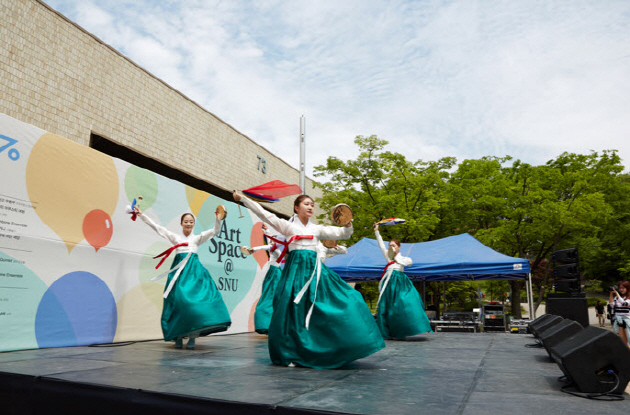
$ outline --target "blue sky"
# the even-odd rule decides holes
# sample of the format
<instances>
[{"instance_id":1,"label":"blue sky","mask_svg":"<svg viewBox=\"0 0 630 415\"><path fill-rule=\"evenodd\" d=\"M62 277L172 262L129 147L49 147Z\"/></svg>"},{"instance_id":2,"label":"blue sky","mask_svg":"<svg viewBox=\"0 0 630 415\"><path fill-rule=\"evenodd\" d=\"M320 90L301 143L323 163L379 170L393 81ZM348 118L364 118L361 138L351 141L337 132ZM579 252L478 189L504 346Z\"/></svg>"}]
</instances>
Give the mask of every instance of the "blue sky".
<instances>
[{"instance_id":1,"label":"blue sky","mask_svg":"<svg viewBox=\"0 0 630 415\"><path fill-rule=\"evenodd\" d=\"M617 149L628 170L630 159L630 1L524 1L406 1L340 0L306 1L174 0L168 1L50 0L46 3L295 167L299 164L299 116L306 115L307 174L332 155L345 159L357 157L354 136L374 134L390 142L388 150L405 154L411 160L436 160L447 155L462 159L509 155L532 164L542 164L565 151L580 153Z\"/></svg>"}]
</instances>

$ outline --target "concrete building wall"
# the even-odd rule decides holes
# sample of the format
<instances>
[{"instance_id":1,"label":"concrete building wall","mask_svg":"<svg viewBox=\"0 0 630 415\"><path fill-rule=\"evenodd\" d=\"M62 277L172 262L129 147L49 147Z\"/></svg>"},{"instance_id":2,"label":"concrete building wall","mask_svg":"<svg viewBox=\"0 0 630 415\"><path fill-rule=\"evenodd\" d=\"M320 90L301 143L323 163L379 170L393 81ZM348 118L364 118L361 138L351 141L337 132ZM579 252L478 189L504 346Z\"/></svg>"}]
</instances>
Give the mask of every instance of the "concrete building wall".
<instances>
[{"instance_id":1,"label":"concrete building wall","mask_svg":"<svg viewBox=\"0 0 630 415\"><path fill-rule=\"evenodd\" d=\"M1 0L0 8L0 112L87 146L92 132L225 190L242 189L276 179L299 184L299 172L258 144L92 35L42 2L35 0ZM279 213L288 214L292 211L292 197L270 206ZM307 178L306 192L315 197L321 196L321 190L313 189L311 180ZM266 175L259 168L259 157L267 159ZM296 119L296 151L298 151L298 119Z\"/></svg>"}]
</instances>

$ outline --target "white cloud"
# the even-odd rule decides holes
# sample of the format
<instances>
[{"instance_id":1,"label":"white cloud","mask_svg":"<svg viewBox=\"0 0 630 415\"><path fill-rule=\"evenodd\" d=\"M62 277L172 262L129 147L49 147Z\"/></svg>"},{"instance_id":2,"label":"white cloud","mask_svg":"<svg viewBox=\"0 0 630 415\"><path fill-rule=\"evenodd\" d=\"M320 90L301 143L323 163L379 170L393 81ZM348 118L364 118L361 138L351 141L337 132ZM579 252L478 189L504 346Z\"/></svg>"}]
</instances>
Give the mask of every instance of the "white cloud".
<instances>
[{"instance_id":1,"label":"white cloud","mask_svg":"<svg viewBox=\"0 0 630 415\"><path fill-rule=\"evenodd\" d=\"M355 157L354 136L375 134L391 143L388 149L406 154L411 159L435 160L440 157L477 158L486 155L509 155L537 165L566 151L579 152L617 148L628 165L630 158L630 75L630 4L624 1L394 1L388 2L360 0L307 2L177 1L172 2L52 0L49 4L292 165L298 166L299 116L307 116L307 168L324 163L327 156Z\"/></svg>"}]
</instances>

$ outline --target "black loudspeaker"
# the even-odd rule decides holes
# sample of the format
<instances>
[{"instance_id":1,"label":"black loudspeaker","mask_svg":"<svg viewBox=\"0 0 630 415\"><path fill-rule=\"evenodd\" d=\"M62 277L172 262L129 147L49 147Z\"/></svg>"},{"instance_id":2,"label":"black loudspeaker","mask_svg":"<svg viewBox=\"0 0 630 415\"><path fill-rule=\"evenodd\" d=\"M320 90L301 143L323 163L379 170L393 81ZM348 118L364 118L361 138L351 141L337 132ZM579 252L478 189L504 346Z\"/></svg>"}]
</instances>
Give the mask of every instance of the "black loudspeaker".
<instances>
[{"instance_id":1,"label":"black loudspeaker","mask_svg":"<svg viewBox=\"0 0 630 415\"><path fill-rule=\"evenodd\" d=\"M533 324L534 326L552 317L552 315L548 314L544 314L540 316L533 320L528 323L528 326L530 329Z\"/></svg>"},{"instance_id":2,"label":"black loudspeaker","mask_svg":"<svg viewBox=\"0 0 630 415\"><path fill-rule=\"evenodd\" d=\"M567 264L577 263L579 262L578 253L578 249L574 248L557 251L552 254L552 260L556 262Z\"/></svg>"},{"instance_id":3,"label":"black loudspeaker","mask_svg":"<svg viewBox=\"0 0 630 415\"><path fill-rule=\"evenodd\" d=\"M545 348L551 358L551 348L559 343L583 330L583 327L578 323L569 319L565 319L560 322L539 333L538 339Z\"/></svg>"},{"instance_id":4,"label":"black loudspeaker","mask_svg":"<svg viewBox=\"0 0 630 415\"><path fill-rule=\"evenodd\" d=\"M577 264L570 264L564 265L554 267L553 270L554 277L559 278L575 278L579 276L579 268Z\"/></svg>"},{"instance_id":5,"label":"black loudspeaker","mask_svg":"<svg viewBox=\"0 0 630 415\"><path fill-rule=\"evenodd\" d=\"M584 327L589 326L588 308L587 301L584 293L551 293L547 295L546 310L547 313L559 316L576 321Z\"/></svg>"},{"instance_id":6,"label":"black loudspeaker","mask_svg":"<svg viewBox=\"0 0 630 415\"><path fill-rule=\"evenodd\" d=\"M609 392L622 395L630 379L630 350L624 343L619 336L608 330L589 326L572 336L567 338L551 348L551 355L569 381L573 383L578 390L587 393L600 393ZM618 385L616 378L610 372L615 373L618 378Z\"/></svg>"},{"instance_id":7,"label":"black loudspeaker","mask_svg":"<svg viewBox=\"0 0 630 415\"><path fill-rule=\"evenodd\" d=\"M552 253L554 284L554 289L556 293L563 292L577 293L581 292L581 280L580 276L578 250L574 248L557 251ZM562 281L568 279L571 281Z\"/></svg>"},{"instance_id":8,"label":"black loudspeaker","mask_svg":"<svg viewBox=\"0 0 630 415\"><path fill-rule=\"evenodd\" d=\"M554 289L559 292L575 293L579 292L581 288L579 279L566 279L564 280L556 280L554 284Z\"/></svg>"},{"instance_id":9,"label":"black loudspeaker","mask_svg":"<svg viewBox=\"0 0 630 415\"><path fill-rule=\"evenodd\" d=\"M531 323L530 323L529 327L532 334L537 338L541 332L561 322L563 319L562 317L555 315L547 314L543 317L548 316L545 318L540 320L538 319Z\"/></svg>"}]
</instances>

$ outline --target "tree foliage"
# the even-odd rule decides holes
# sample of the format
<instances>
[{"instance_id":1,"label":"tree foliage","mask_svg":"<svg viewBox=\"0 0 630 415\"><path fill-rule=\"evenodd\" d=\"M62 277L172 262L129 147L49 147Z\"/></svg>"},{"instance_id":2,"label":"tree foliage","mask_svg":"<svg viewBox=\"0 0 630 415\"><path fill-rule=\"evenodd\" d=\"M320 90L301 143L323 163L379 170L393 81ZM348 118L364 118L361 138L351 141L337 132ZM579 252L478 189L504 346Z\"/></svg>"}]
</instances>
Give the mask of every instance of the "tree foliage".
<instances>
[{"instance_id":1,"label":"tree foliage","mask_svg":"<svg viewBox=\"0 0 630 415\"><path fill-rule=\"evenodd\" d=\"M553 251L572 247L579 248L583 281L596 280L604 286L630 274L630 176L626 173L615 150L585 154L564 153L540 166L533 166L510 157L485 157L475 160L464 160L458 164L455 158L446 157L436 161L410 161L402 154L385 151L388 142L375 136L355 138L360 153L356 159L344 161L336 157L329 157L325 165L315 167L315 175L328 179L319 185L324 189L321 205L327 212L337 203L346 203L353 207L355 231L350 244L364 237L373 237L372 224L385 217L398 217L406 219L406 225L381 227L384 239L397 238L404 242L420 242L468 232L488 246L504 254L530 260L539 305L552 286L550 255ZM510 281L512 315L520 316L520 292L525 284L521 281Z\"/></svg>"}]
</instances>

